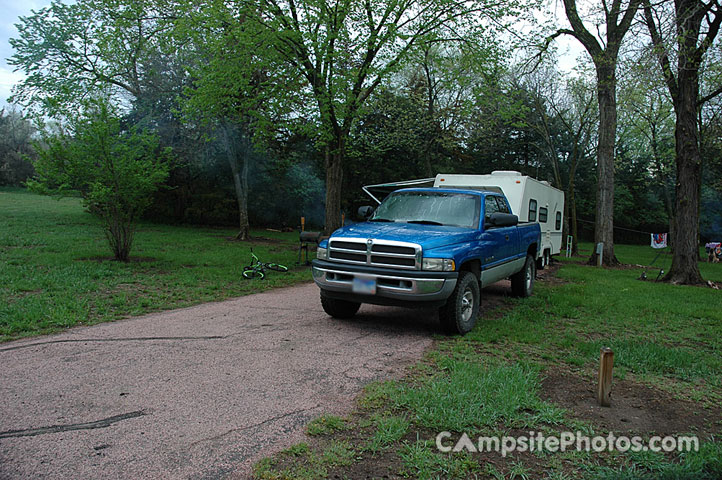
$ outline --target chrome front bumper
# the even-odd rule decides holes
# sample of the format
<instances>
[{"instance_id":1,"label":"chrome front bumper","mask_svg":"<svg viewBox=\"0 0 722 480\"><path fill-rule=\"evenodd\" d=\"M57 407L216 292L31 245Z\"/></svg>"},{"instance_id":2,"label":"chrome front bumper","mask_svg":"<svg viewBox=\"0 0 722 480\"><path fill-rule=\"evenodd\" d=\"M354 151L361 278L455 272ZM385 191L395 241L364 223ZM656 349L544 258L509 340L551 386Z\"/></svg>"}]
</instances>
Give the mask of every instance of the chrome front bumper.
<instances>
[{"instance_id":1,"label":"chrome front bumper","mask_svg":"<svg viewBox=\"0 0 722 480\"><path fill-rule=\"evenodd\" d=\"M419 272L399 272L379 273L377 268L373 271L367 270L347 269L345 265L339 266L324 262L314 261L312 269L314 281L322 290L341 293L354 294L353 288L354 278L358 276L367 279L374 279L376 286L376 292L375 296L398 300L416 302L430 302L444 300L450 296L456 285L457 275L432 276L427 271L425 276Z\"/></svg>"}]
</instances>

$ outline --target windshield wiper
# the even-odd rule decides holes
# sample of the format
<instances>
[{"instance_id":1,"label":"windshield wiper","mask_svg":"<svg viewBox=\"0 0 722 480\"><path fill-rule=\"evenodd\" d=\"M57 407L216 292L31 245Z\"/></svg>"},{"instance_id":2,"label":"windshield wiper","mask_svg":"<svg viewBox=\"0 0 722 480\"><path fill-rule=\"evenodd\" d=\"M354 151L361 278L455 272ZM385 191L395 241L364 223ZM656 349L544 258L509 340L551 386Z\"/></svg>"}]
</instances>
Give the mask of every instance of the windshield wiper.
<instances>
[{"instance_id":1,"label":"windshield wiper","mask_svg":"<svg viewBox=\"0 0 722 480\"><path fill-rule=\"evenodd\" d=\"M395 222L394 220L383 218L373 218L368 221L372 222Z\"/></svg>"},{"instance_id":2,"label":"windshield wiper","mask_svg":"<svg viewBox=\"0 0 722 480\"><path fill-rule=\"evenodd\" d=\"M407 221L407 223L417 224L436 225L442 226L445 224L436 221L428 220L410 220L412 221Z\"/></svg>"}]
</instances>

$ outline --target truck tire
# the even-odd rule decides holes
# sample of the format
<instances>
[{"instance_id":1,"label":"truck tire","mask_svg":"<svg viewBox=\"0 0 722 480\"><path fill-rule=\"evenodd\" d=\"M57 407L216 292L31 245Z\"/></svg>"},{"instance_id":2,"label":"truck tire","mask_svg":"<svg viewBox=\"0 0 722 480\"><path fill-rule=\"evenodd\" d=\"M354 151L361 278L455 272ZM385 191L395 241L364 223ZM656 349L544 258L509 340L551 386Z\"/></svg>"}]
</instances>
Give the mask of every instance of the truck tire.
<instances>
[{"instance_id":1,"label":"truck tire","mask_svg":"<svg viewBox=\"0 0 722 480\"><path fill-rule=\"evenodd\" d=\"M479 283L475 275L470 272L466 271L460 273L456 286L446 304L439 309L439 316L441 325L446 333L463 335L471 331L476 323L479 314L480 302L480 288Z\"/></svg>"},{"instance_id":2,"label":"truck tire","mask_svg":"<svg viewBox=\"0 0 722 480\"><path fill-rule=\"evenodd\" d=\"M525 263L522 269L511 277L512 294L517 297L528 297L532 294L536 272L536 263L531 255L527 255Z\"/></svg>"},{"instance_id":3,"label":"truck tire","mask_svg":"<svg viewBox=\"0 0 722 480\"><path fill-rule=\"evenodd\" d=\"M358 311L360 307L360 303L330 298L326 297L321 293L321 303L324 310L331 317L342 319L347 319L353 317Z\"/></svg>"}]
</instances>

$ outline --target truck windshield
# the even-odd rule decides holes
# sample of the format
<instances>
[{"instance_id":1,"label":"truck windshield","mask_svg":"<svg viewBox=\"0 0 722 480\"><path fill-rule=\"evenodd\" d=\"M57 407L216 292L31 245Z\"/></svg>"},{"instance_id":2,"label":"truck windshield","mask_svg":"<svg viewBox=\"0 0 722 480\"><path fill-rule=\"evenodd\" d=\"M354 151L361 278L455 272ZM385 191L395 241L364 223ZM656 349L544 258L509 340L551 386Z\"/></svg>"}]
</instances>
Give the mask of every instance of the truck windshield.
<instances>
[{"instance_id":1,"label":"truck windshield","mask_svg":"<svg viewBox=\"0 0 722 480\"><path fill-rule=\"evenodd\" d=\"M433 192L412 192L398 192L390 194L377 209L370 221L383 222L400 222L455 226L467 228L478 228L480 209L480 200L478 196L463 193Z\"/></svg>"}]
</instances>

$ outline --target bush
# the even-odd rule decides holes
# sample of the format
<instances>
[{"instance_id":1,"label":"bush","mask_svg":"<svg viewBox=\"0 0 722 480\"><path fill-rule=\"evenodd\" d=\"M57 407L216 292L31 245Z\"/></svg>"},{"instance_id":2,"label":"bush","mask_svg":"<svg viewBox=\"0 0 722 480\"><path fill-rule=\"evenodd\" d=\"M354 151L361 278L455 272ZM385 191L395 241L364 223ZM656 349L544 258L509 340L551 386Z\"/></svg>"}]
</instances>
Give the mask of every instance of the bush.
<instances>
[{"instance_id":1,"label":"bush","mask_svg":"<svg viewBox=\"0 0 722 480\"><path fill-rule=\"evenodd\" d=\"M27 183L31 188L42 193L62 196L77 192L81 195L87 208L103 220L106 235L116 260L128 262L136 221L151 202L153 194L166 179L169 171L168 152L160 149L157 137L134 127L124 129L121 119L111 112L107 103L100 101L90 105L85 116L78 119L71 126L72 136L63 133L46 139L47 148L37 147L38 158L35 163L36 177Z\"/></svg>"}]
</instances>

